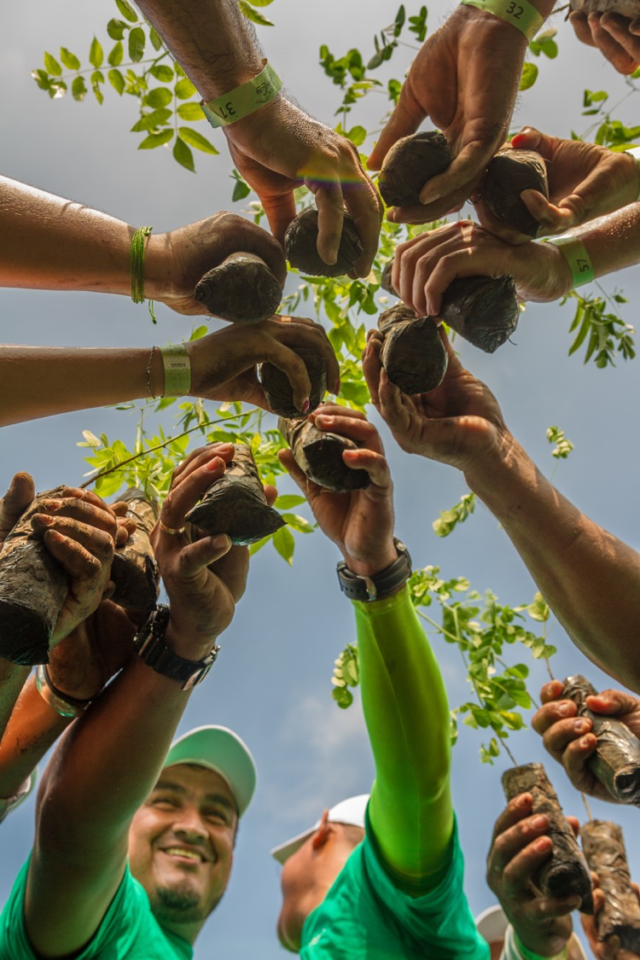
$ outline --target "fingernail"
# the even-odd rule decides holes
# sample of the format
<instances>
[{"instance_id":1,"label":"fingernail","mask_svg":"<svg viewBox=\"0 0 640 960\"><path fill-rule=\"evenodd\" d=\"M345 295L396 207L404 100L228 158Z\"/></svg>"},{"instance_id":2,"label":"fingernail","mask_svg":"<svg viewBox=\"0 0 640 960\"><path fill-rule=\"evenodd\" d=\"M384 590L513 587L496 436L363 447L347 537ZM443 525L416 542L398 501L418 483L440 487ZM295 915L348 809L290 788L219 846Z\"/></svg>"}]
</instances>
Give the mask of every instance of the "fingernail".
<instances>
[{"instance_id":1,"label":"fingernail","mask_svg":"<svg viewBox=\"0 0 640 960\"><path fill-rule=\"evenodd\" d=\"M340 391L341 383L340 379L339 377L334 386L333 394L338 395ZM366 354L366 349L365 351L365 356Z\"/></svg>"},{"instance_id":2,"label":"fingernail","mask_svg":"<svg viewBox=\"0 0 640 960\"><path fill-rule=\"evenodd\" d=\"M569 716L572 711L571 705L567 703L559 705L558 710L559 716Z\"/></svg>"},{"instance_id":3,"label":"fingernail","mask_svg":"<svg viewBox=\"0 0 640 960\"><path fill-rule=\"evenodd\" d=\"M549 844L548 838L541 838L535 842L534 847L535 852L542 852L548 849L548 842Z\"/></svg>"},{"instance_id":4,"label":"fingernail","mask_svg":"<svg viewBox=\"0 0 640 960\"><path fill-rule=\"evenodd\" d=\"M432 188L427 188L419 195L419 199L422 204L425 205L432 203L440 199L441 195L440 191L436 190Z\"/></svg>"},{"instance_id":5,"label":"fingernail","mask_svg":"<svg viewBox=\"0 0 640 960\"><path fill-rule=\"evenodd\" d=\"M48 510L52 511L56 511L62 507L64 501L60 500L51 499L42 501L42 505Z\"/></svg>"},{"instance_id":6,"label":"fingernail","mask_svg":"<svg viewBox=\"0 0 640 960\"><path fill-rule=\"evenodd\" d=\"M52 525L55 521L55 519L44 514L36 514L33 519L42 525L48 526Z\"/></svg>"},{"instance_id":7,"label":"fingernail","mask_svg":"<svg viewBox=\"0 0 640 960\"><path fill-rule=\"evenodd\" d=\"M586 721L582 720L576 720L573 725L575 731L579 733L583 732L587 729L587 725Z\"/></svg>"},{"instance_id":8,"label":"fingernail","mask_svg":"<svg viewBox=\"0 0 640 960\"><path fill-rule=\"evenodd\" d=\"M217 456L210 461L205 465L205 470L212 472L219 470L221 465L221 458Z\"/></svg>"},{"instance_id":9,"label":"fingernail","mask_svg":"<svg viewBox=\"0 0 640 960\"><path fill-rule=\"evenodd\" d=\"M214 537L212 541L212 545L217 549L230 548L231 546L231 540L229 536L225 534L221 534Z\"/></svg>"},{"instance_id":10,"label":"fingernail","mask_svg":"<svg viewBox=\"0 0 640 960\"><path fill-rule=\"evenodd\" d=\"M331 416L325 415L321 415L315 419L317 424L319 420L322 425L327 426L331 426L334 422L334 418Z\"/></svg>"},{"instance_id":11,"label":"fingernail","mask_svg":"<svg viewBox=\"0 0 640 960\"><path fill-rule=\"evenodd\" d=\"M308 398L303 401L301 408L300 408L302 412L306 414L309 410L310 406L310 399Z\"/></svg>"},{"instance_id":12,"label":"fingernail","mask_svg":"<svg viewBox=\"0 0 640 960\"><path fill-rule=\"evenodd\" d=\"M582 748L586 748L591 746L591 742L589 736L582 738L581 742L580 740L580 745Z\"/></svg>"},{"instance_id":13,"label":"fingernail","mask_svg":"<svg viewBox=\"0 0 640 960\"><path fill-rule=\"evenodd\" d=\"M546 816L542 815L538 815L533 817L531 821L531 827L536 830L546 827L548 821Z\"/></svg>"}]
</instances>

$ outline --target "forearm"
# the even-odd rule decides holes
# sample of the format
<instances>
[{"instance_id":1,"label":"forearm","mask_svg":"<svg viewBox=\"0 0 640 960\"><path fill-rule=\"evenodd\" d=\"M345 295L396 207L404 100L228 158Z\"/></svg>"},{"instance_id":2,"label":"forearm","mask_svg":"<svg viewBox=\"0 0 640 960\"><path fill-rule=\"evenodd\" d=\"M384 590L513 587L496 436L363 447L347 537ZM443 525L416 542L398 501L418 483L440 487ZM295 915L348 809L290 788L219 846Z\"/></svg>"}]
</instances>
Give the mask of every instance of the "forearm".
<instances>
[{"instance_id":1,"label":"forearm","mask_svg":"<svg viewBox=\"0 0 640 960\"><path fill-rule=\"evenodd\" d=\"M262 55L253 28L240 11L237 0L140 0L137 4L147 19L151 22L204 100L214 99L256 76L262 68Z\"/></svg>"},{"instance_id":2,"label":"forearm","mask_svg":"<svg viewBox=\"0 0 640 960\"><path fill-rule=\"evenodd\" d=\"M446 693L436 660L411 603L408 587L392 597L374 604L355 604L361 677L362 702L376 767L376 778L370 804L371 823L383 854L390 865L411 880L424 878L442 868L453 828L453 816L449 791L450 761L449 712Z\"/></svg>"},{"instance_id":3,"label":"forearm","mask_svg":"<svg viewBox=\"0 0 640 960\"><path fill-rule=\"evenodd\" d=\"M631 203L616 212L592 221L582 227L571 231L572 235L580 239L584 245L592 261L596 278L602 277L608 274L640 262L640 203Z\"/></svg>"},{"instance_id":4,"label":"forearm","mask_svg":"<svg viewBox=\"0 0 640 960\"><path fill-rule=\"evenodd\" d=\"M553 612L577 646L602 669L636 692L640 692L640 667L637 656L640 616L640 554L587 518L545 479L520 445L511 438L498 462L479 464L465 473L468 484L498 519L524 561Z\"/></svg>"},{"instance_id":5,"label":"forearm","mask_svg":"<svg viewBox=\"0 0 640 960\"><path fill-rule=\"evenodd\" d=\"M6 345L0 347L0 426L71 411L148 397L150 384L153 396L161 396L164 391L164 372L160 350L156 349L151 359L151 348L97 348L41 347Z\"/></svg>"},{"instance_id":6,"label":"forearm","mask_svg":"<svg viewBox=\"0 0 640 960\"><path fill-rule=\"evenodd\" d=\"M4 658L0 658L0 741L3 741L6 729L21 691L28 677L30 668L14 664ZM5 795L0 789L0 796L9 796L11 793Z\"/></svg>"},{"instance_id":7,"label":"forearm","mask_svg":"<svg viewBox=\"0 0 640 960\"><path fill-rule=\"evenodd\" d=\"M18 699L0 743L0 798L6 798L14 796L50 747L71 722L71 718L62 717L51 708L42 698L37 690L33 675L25 685Z\"/></svg>"}]
</instances>

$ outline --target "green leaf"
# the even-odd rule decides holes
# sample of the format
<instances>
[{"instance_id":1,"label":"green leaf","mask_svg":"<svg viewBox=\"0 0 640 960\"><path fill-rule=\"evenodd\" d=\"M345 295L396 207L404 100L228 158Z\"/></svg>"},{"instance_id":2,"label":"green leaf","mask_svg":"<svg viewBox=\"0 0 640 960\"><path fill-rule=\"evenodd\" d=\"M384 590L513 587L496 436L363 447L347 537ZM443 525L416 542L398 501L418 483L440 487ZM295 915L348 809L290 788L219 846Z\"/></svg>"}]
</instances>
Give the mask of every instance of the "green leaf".
<instances>
[{"instance_id":1,"label":"green leaf","mask_svg":"<svg viewBox=\"0 0 640 960\"><path fill-rule=\"evenodd\" d=\"M57 60L49 53L45 51L44 60L45 67L49 74L56 76L60 76L62 73L62 68Z\"/></svg>"},{"instance_id":2,"label":"green leaf","mask_svg":"<svg viewBox=\"0 0 640 960\"><path fill-rule=\"evenodd\" d=\"M119 66L122 62L123 58L123 46L122 42L118 41L114 46L108 56L108 62L111 66L115 67Z\"/></svg>"},{"instance_id":3,"label":"green leaf","mask_svg":"<svg viewBox=\"0 0 640 960\"><path fill-rule=\"evenodd\" d=\"M258 7L265 7L270 5L274 0L248 0L251 6Z\"/></svg>"},{"instance_id":4,"label":"green leaf","mask_svg":"<svg viewBox=\"0 0 640 960\"><path fill-rule=\"evenodd\" d=\"M40 89L48 90L50 86L50 82L48 74L45 70L38 69L31 72L31 76L36 82Z\"/></svg>"},{"instance_id":5,"label":"green leaf","mask_svg":"<svg viewBox=\"0 0 640 960\"><path fill-rule=\"evenodd\" d=\"M146 37L144 31L141 27L135 27L130 31L128 39L128 50L130 59L134 62L138 62L143 58L146 40Z\"/></svg>"},{"instance_id":6,"label":"green leaf","mask_svg":"<svg viewBox=\"0 0 640 960\"><path fill-rule=\"evenodd\" d=\"M162 82L169 82L173 80L174 76L174 71L170 66L162 64L157 64L152 66L149 72L158 80Z\"/></svg>"},{"instance_id":7,"label":"green leaf","mask_svg":"<svg viewBox=\"0 0 640 960\"><path fill-rule=\"evenodd\" d=\"M365 128L361 126L355 126L350 130L345 132L345 136L356 146L360 146L366 138L367 132Z\"/></svg>"},{"instance_id":8,"label":"green leaf","mask_svg":"<svg viewBox=\"0 0 640 960\"><path fill-rule=\"evenodd\" d=\"M176 161L191 172L195 172L195 168L193 154L189 147L184 142L180 137L177 137L173 148L173 156Z\"/></svg>"},{"instance_id":9,"label":"green leaf","mask_svg":"<svg viewBox=\"0 0 640 960\"><path fill-rule=\"evenodd\" d=\"M76 76L71 85L71 90L72 96L76 101L83 101L88 91L85 82L84 77L80 76Z\"/></svg>"},{"instance_id":10,"label":"green leaf","mask_svg":"<svg viewBox=\"0 0 640 960\"><path fill-rule=\"evenodd\" d=\"M251 189L241 176L235 170L231 177L236 181L234 187L232 197L232 202L237 202L245 198L250 195Z\"/></svg>"},{"instance_id":11,"label":"green leaf","mask_svg":"<svg viewBox=\"0 0 640 960\"><path fill-rule=\"evenodd\" d=\"M277 498L274 504L274 509L281 511L291 509L306 502L305 498L301 496L290 494L292 495L282 495Z\"/></svg>"},{"instance_id":12,"label":"green leaf","mask_svg":"<svg viewBox=\"0 0 640 960\"><path fill-rule=\"evenodd\" d=\"M522 73L519 85L519 90L522 91L526 90L532 87L536 81L539 71L538 67L534 64L530 63L524 63Z\"/></svg>"},{"instance_id":13,"label":"green leaf","mask_svg":"<svg viewBox=\"0 0 640 960\"><path fill-rule=\"evenodd\" d=\"M285 521L291 528L303 533L312 533L314 528L306 519L298 515L290 513L285 513L281 515Z\"/></svg>"},{"instance_id":14,"label":"green leaf","mask_svg":"<svg viewBox=\"0 0 640 960\"><path fill-rule=\"evenodd\" d=\"M120 12L125 19L131 22L137 22L139 18L136 12L126 0L116 0L116 4Z\"/></svg>"},{"instance_id":15,"label":"green leaf","mask_svg":"<svg viewBox=\"0 0 640 960\"><path fill-rule=\"evenodd\" d=\"M238 0L238 5L241 12L248 20L259 25L270 26L274 26L273 22L269 20L252 7L246 0Z\"/></svg>"},{"instance_id":16,"label":"green leaf","mask_svg":"<svg viewBox=\"0 0 640 960\"><path fill-rule=\"evenodd\" d=\"M189 341L194 341L200 339L206 335L210 332L210 328L205 325L201 325L193 330L189 338Z\"/></svg>"},{"instance_id":17,"label":"green leaf","mask_svg":"<svg viewBox=\"0 0 640 960\"><path fill-rule=\"evenodd\" d=\"M110 83L119 95L123 94L125 86L125 82L124 77L120 71L114 68L108 71L108 79Z\"/></svg>"},{"instance_id":18,"label":"green leaf","mask_svg":"<svg viewBox=\"0 0 640 960\"><path fill-rule=\"evenodd\" d=\"M182 140L187 144L203 152L216 155L220 152L202 135L188 127L179 127L178 132Z\"/></svg>"},{"instance_id":19,"label":"green leaf","mask_svg":"<svg viewBox=\"0 0 640 960\"><path fill-rule=\"evenodd\" d=\"M334 687L332 691L331 695L341 709L347 709L353 702L353 694L345 687Z\"/></svg>"},{"instance_id":20,"label":"green leaf","mask_svg":"<svg viewBox=\"0 0 640 960\"><path fill-rule=\"evenodd\" d=\"M177 82L174 88L175 95L179 99L188 99L196 93L196 89L189 79L185 77Z\"/></svg>"},{"instance_id":21,"label":"green leaf","mask_svg":"<svg viewBox=\"0 0 640 960\"><path fill-rule=\"evenodd\" d=\"M149 37L154 50L158 51L162 48L163 44L162 38L160 36L154 28L151 27Z\"/></svg>"},{"instance_id":22,"label":"green leaf","mask_svg":"<svg viewBox=\"0 0 640 960\"><path fill-rule=\"evenodd\" d=\"M80 60L65 47L60 47L60 58L64 66L71 70L79 70L81 65Z\"/></svg>"},{"instance_id":23,"label":"green leaf","mask_svg":"<svg viewBox=\"0 0 640 960\"><path fill-rule=\"evenodd\" d=\"M292 564L295 547L295 541L292 532L285 526L277 530L273 536L273 543L275 548L282 558L290 565Z\"/></svg>"},{"instance_id":24,"label":"green leaf","mask_svg":"<svg viewBox=\"0 0 640 960\"><path fill-rule=\"evenodd\" d=\"M193 102L179 104L176 112L181 119L187 121L198 121L206 118L199 103Z\"/></svg>"},{"instance_id":25,"label":"green leaf","mask_svg":"<svg viewBox=\"0 0 640 960\"><path fill-rule=\"evenodd\" d=\"M166 123L172 115L172 110L161 108L141 117L131 129L131 132L136 132L149 131Z\"/></svg>"},{"instance_id":26,"label":"green leaf","mask_svg":"<svg viewBox=\"0 0 640 960\"><path fill-rule=\"evenodd\" d=\"M130 29L128 25L124 22L115 18L109 21L107 25L107 32L110 38L117 41L123 40L125 30Z\"/></svg>"},{"instance_id":27,"label":"green leaf","mask_svg":"<svg viewBox=\"0 0 640 960\"><path fill-rule=\"evenodd\" d=\"M155 109L165 107L173 100L173 97L171 91L165 87L159 87L151 90L144 99L144 103Z\"/></svg>"},{"instance_id":28,"label":"green leaf","mask_svg":"<svg viewBox=\"0 0 640 960\"><path fill-rule=\"evenodd\" d=\"M165 130L158 134L151 134L148 136L138 145L138 149L153 149L168 143L174 137L174 130Z\"/></svg>"},{"instance_id":29,"label":"green leaf","mask_svg":"<svg viewBox=\"0 0 640 960\"><path fill-rule=\"evenodd\" d=\"M104 56L102 47L98 40L94 37L90 47L89 58L89 62L93 67L98 68L102 65Z\"/></svg>"}]
</instances>

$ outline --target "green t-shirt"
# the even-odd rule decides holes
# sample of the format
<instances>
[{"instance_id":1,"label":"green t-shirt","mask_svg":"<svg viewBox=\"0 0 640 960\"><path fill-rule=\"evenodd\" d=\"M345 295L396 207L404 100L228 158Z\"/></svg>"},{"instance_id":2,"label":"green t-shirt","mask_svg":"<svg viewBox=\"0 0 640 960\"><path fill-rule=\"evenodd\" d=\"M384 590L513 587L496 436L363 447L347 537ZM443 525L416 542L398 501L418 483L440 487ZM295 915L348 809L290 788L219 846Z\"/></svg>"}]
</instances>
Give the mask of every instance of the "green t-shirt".
<instances>
[{"instance_id":1,"label":"green t-shirt","mask_svg":"<svg viewBox=\"0 0 640 960\"><path fill-rule=\"evenodd\" d=\"M303 928L300 956L304 960L469 960L490 960L489 946L478 932L463 891L464 861L455 826L452 841L450 866L440 884L425 895L414 897L399 889L381 862L368 822L365 839L353 852L322 903L308 916Z\"/></svg>"},{"instance_id":2,"label":"green t-shirt","mask_svg":"<svg viewBox=\"0 0 640 960\"><path fill-rule=\"evenodd\" d=\"M181 938L163 929L153 915L145 889L132 876L127 867L121 884L103 920L91 941L75 960L192 960L193 952L191 945ZM19 873L8 901L0 917L0 960L37 960L37 956L29 942L24 923L24 898L29 864L28 860Z\"/></svg>"}]
</instances>

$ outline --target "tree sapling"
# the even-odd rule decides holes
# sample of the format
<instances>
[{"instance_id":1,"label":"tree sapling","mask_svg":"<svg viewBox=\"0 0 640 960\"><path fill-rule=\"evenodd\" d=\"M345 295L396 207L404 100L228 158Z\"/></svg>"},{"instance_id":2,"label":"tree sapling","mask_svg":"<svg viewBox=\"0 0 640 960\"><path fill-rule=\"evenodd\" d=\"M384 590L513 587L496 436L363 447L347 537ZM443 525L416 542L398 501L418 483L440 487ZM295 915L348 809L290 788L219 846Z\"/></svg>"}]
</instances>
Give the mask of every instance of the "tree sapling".
<instances>
[{"instance_id":1,"label":"tree sapling","mask_svg":"<svg viewBox=\"0 0 640 960\"><path fill-rule=\"evenodd\" d=\"M317 250L318 226L318 212L315 208L309 207L296 216L288 226L285 236L285 255L291 266L303 273L314 276L335 277L343 276L351 271L362 254L363 248L357 232L353 218L345 211L341 238L336 263L330 266L322 260Z\"/></svg>"},{"instance_id":2,"label":"tree sapling","mask_svg":"<svg viewBox=\"0 0 640 960\"><path fill-rule=\"evenodd\" d=\"M437 131L428 131L401 138L388 152L378 178L379 189L385 203L389 206L412 206L420 203L419 194L427 181L445 171L453 159L445 136Z\"/></svg>"},{"instance_id":3,"label":"tree sapling","mask_svg":"<svg viewBox=\"0 0 640 960\"><path fill-rule=\"evenodd\" d=\"M263 363L260 367L260 380L270 409L279 416L286 418L304 417L318 407L324 397L327 387L326 378L327 374L325 362L321 355L311 347L292 347L291 349L304 361L311 385L311 389L309 397L309 408L306 412L299 410L294 403L293 390L287 375L277 367L270 363Z\"/></svg>"},{"instance_id":4,"label":"tree sapling","mask_svg":"<svg viewBox=\"0 0 640 960\"><path fill-rule=\"evenodd\" d=\"M506 148L499 151L490 162L483 177L480 188L482 199L488 210L496 219L521 234L523 240L533 238L537 236L540 225L527 208L520 196L523 191L529 189L537 190L548 199L548 185L545 160L535 151Z\"/></svg>"},{"instance_id":5,"label":"tree sapling","mask_svg":"<svg viewBox=\"0 0 640 960\"><path fill-rule=\"evenodd\" d=\"M204 274L196 286L193 297L213 315L231 322L253 323L266 319L275 313L282 298L282 287L265 262L256 254L245 252L235 252L228 256L221 264Z\"/></svg>"},{"instance_id":6,"label":"tree sapling","mask_svg":"<svg viewBox=\"0 0 640 960\"><path fill-rule=\"evenodd\" d=\"M346 492L367 487L371 481L368 472L362 469L354 470L345 465L342 455L344 451L358 449L361 445L348 438L335 433L320 430L309 420L279 418L278 427L290 446L295 460L300 468L312 481L325 488L337 492Z\"/></svg>"},{"instance_id":7,"label":"tree sapling","mask_svg":"<svg viewBox=\"0 0 640 960\"><path fill-rule=\"evenodd\" d=\"M419 318L404 304L400 303L380 314L378 327L383 336L381 362L390 381L406 394L426 393L436 388L443 380L448 364L448 356L434 320L428 316Z\"/></svg>"},{"instance_id":8,"label":"tree sapling","mask_svg":"<svg viewBox=\"0 0 640 960\"><path fill-rule=\"evenodd\" d=\"M234 544L248 544L253 543L274 532L286 524L280 514L268 505L250 446L236 442L234 458L227 466L225 474L213 483L200 502L187 514L186 519L210 535L227 534Z\"/></svg>"},{"instance_id":9,"label":"tree sapling","mask_svg":"<svg viewBox=\"0 0 640 960\"><path fill-rule=\"evenodd\" d=\"M150 541L150 535L158 517L157 504L147 499L142 491L135 488L130 488L116 501L128 503L126 516L135 519L137 524L136 529L124 545L115 551L111 571L111 578L115 584L115 590L111 600L130 611L147 614L152 610L157 601L160 576L159 570Z\"/></svg>"},{"instance_id":10,"label":"tree sapling","mask_svg":"<svg viewBox=\"0 0 640 960\"><path fill-rule=\"evenodd\" d=\"M599 940L606 943L613 937L618 937L620 948L640 955L640 905L632 885L622 832L618 825L610 821L588 820L581 828L582 846L589 866L598 876L600 886L605 896L605 905L595 916Z\"/></svg>"}]
</instances>

